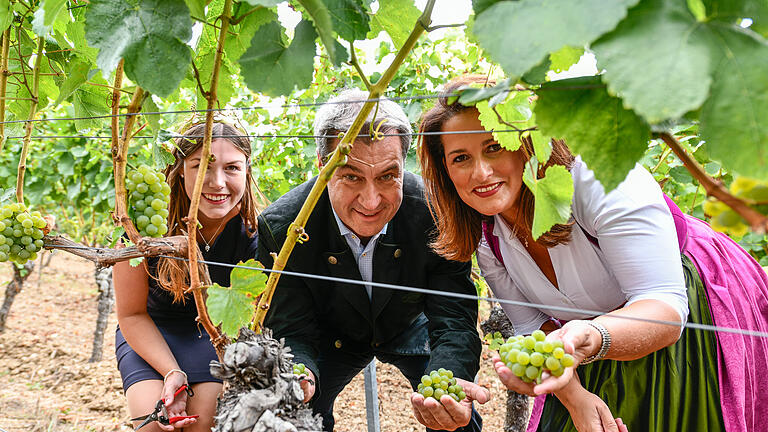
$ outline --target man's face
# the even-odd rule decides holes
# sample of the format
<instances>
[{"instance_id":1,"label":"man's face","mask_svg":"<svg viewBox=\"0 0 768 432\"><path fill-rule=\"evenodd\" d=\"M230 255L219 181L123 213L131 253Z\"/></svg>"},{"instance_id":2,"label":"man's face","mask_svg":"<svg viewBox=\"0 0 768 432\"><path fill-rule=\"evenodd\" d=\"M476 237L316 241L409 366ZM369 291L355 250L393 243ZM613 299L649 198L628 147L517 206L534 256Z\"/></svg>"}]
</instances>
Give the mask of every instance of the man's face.
<instances>
[{"instance_id":1,"label":"man's face","mask_svg":"<svg viewBox=\"0 0 768 432\"><path fill-rule=\"evenodd\" d=\"M403 172L403 162L400 137L386 137L370 144L360 141L355 143L349 155L347 164L337 169L327 185L331 204L343 223L364 242L380 232L385 225L394 217L402 202Z\"/></svg>"}]
</instances>

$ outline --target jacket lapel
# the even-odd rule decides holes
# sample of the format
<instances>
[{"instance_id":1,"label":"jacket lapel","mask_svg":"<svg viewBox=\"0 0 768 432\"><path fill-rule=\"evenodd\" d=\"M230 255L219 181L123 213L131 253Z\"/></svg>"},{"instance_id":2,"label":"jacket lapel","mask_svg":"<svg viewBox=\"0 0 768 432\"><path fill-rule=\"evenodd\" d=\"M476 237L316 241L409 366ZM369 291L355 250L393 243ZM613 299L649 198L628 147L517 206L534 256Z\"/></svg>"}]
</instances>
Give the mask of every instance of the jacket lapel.
<instances>
[{"instance_id":1,"label":"jacket lapel","mask_svg":"<svg viewBox=\"0 0 768 432\"><path fill-rule=\"evenodd\" d=\"M390 225L384 239L381 239L375 250L374 257L372 281L381 283L398 284L400 281L400 275L403 259L404 259L402 246L396 243L394 237L394 227ZM374 321L390 300L394 291L390 289L373 287L372 294L372 316Z\"/></svg>"}]
</instances>

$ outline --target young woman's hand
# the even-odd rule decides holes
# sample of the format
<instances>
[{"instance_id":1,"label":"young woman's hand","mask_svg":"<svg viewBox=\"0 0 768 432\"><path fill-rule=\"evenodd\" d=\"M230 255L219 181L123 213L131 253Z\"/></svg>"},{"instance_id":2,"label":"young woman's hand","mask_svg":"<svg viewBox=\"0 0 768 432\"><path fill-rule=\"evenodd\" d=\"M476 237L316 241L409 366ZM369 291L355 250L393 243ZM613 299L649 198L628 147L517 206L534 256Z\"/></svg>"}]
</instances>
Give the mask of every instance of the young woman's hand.
<instances>
[{"instance_id":1,"label":"young woman's hand","mask_svg":"<svg viewBox=\"0 0 768 432\"><path fill-rule=\"evenodd\" d=\"M564 388L573 378L575 371L575 367L579 365L584 359L598 352L602 343L602 336L595 328L583 321L570 321L561 328L551 332L547 336L547 340L562 340L565 352L574 356L576 366L565 368L564 372L560 377L551 376L546 370L542 375L541 384L533 386L533 394L538 395L549 393L554 393Z\"/></svg>"},{"instance_id":2,"label":"young woman's hand","mask_svg":"<svg viewBox=\"0 0 768 432\"><path fill-rule=\"evenodd\" d=\"M166 411L168 418L180 416L187 416L186 410L187 400L187 395L186 391L181 391L178 395L174 396L181 386L186 384L186 377L179 373L172 373L167 378L164 384L161 396L165 403ZM158 426L163 430L167 431L171 431L185 427L194 423L198 420L194 418L190 418L181 420L170 425L163 425L158 422Z\"/></svg>"},{"instance_id":3,"label":"young woman's hand","mask_svg":"<svg viewBox=\"0 0 768 432\"><path fill-rule=\"evenodd\" d=\"M469 424L472 412L472 401L476 401L481 404L488 402L491 396L489 390L474 383L457 378L457 383L461 384L467 397L458 403L448 395L442 396L439 402L433 398L425 398L420 393L412 392L411 401L414 415L421 424L431 429L452 431Z\"/></svg>"}]
</instances>

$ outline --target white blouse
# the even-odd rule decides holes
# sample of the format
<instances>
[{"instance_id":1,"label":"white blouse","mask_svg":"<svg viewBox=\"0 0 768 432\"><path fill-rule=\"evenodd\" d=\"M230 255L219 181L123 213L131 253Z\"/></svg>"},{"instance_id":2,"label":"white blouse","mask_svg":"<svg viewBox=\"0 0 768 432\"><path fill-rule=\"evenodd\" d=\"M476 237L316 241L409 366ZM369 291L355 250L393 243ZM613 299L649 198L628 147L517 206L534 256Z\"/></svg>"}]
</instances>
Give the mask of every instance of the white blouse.
<instances>
[{"instance_id":1,"label":"white blouse","mask_svg":"<svg viewBox=\"0 0 768 432\"><path fill-rule=\"evenodd\" d=\"M496 214L493 233L499 238L499 246L504 264L499 263L483 238L477 252L478 262L484 277L497 298L579 309L607 312L643 299L655 299L667 303L679 313L682 323L687 320L688 302L674 222L659 186L649 172L638 164L617 188L607 194L590 169L577 157L571 169L574 186L572 214L579 224L574 224L571 241L548 249L559 288L549 281L501 217ZM501 304L518 334L527 334L537 329L551 317L567 320L588 318L594 314ZM582 228L598 239L599 248L590 242Z\"/></svg>"}]
</instances>

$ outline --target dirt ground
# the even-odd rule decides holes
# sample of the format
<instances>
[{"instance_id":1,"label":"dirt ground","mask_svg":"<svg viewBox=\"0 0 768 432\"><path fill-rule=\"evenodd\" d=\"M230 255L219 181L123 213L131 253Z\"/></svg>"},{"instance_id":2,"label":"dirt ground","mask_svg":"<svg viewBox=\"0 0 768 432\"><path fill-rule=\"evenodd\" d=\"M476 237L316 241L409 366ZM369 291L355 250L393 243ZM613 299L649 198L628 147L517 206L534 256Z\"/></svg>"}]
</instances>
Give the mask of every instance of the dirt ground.
<instances>
[{"instance_id":1,"label":"dirt ground","mask_svg":"<svg viewBox=\"0 0 768 432\"><path fill-rule=\"evenodd\" d=\"M64 252L56 252L49 265L40 274L37 267L13 303L4 334L0 332L0 432L28 432L131 431L114 354L114 332L116 320L113 312L105 337L102 362L89 363L97 314L97 290L94 280L92 263ZM379 363L377 369L381 431L424 431L413 417L408 399L410 390L405 379L396 368ZM366 431L364 380L361 372L340 395L335 404L336 431ZM484 420L484 431L500 431L503 423L505 394L491 367L488 352L484 349L479 383L491 389L494 398L488 403L477 407ZM4 296L6 282L11 280L10 264L0 264L0 297Z\"/></svg>"}]
</instances>

